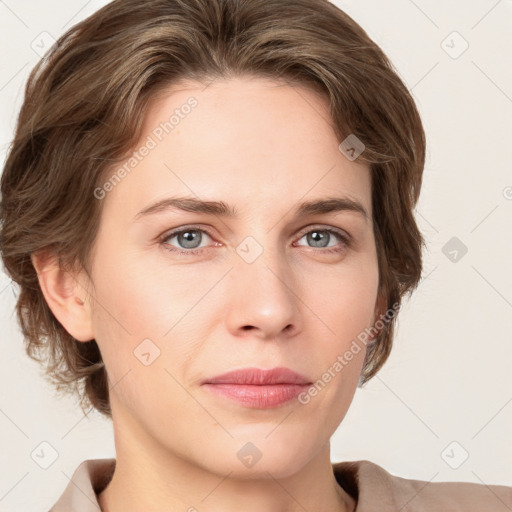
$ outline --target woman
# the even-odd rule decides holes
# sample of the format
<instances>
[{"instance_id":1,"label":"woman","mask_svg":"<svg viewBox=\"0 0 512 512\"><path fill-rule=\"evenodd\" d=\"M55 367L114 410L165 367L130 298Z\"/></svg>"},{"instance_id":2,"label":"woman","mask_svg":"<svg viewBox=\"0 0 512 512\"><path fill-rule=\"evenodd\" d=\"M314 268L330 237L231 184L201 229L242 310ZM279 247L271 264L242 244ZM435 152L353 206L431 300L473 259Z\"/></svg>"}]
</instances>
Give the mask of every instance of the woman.
<instances>
[{"instance_id":1,"label":"woman","mask_svg":"<svg viewBox=\"0 0 512 512\"><path fill-rule=\"evenodd\" d=\"M52 511L221 510L410 511L433 510L493 511L512 504L512 489L502 486L414 481L394 476L369 460L331 464L329 440L347 412L357 386L374 377L390 354L395 320L403 297L412 292L420 280L424 241L412 214L420 193L425 154L425 135L414 101L382 51L350 17L325 0L115 0L65 34L30 76L13 144L1 179L2 257L9 275L21 286L17 309L29 354L46 362L49 375L65 390L83 382L82 406L92 406L113 420L117 458L84 460Z\"/></svg>"}]
</instances>

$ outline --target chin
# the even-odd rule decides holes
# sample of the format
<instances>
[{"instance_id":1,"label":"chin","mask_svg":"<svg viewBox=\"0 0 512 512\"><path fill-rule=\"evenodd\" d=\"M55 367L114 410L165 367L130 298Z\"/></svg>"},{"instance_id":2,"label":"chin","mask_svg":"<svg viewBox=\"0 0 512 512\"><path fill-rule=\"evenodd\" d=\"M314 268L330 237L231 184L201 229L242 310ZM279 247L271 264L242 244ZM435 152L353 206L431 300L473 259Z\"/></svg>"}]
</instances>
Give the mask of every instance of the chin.
<instances>
[{"instance_id":1,"label":"chin","mask_svg":"<svg viewBox=\"0 0 512 512\"><path fill-rule=\"evenodd\" d=\"M268 429L264 434L234 438L227 444L218 447L218 451L204 450L201 463L205 462L205 453L209 453L207 460L215 462L215 466L209 470L224 476L230 472L230 478L247 479L286 478L294 474L312 458L320 447L308 447L289 436L277 436L273 439L273 432L268 438Z\"/></svg>"}]
</instances>

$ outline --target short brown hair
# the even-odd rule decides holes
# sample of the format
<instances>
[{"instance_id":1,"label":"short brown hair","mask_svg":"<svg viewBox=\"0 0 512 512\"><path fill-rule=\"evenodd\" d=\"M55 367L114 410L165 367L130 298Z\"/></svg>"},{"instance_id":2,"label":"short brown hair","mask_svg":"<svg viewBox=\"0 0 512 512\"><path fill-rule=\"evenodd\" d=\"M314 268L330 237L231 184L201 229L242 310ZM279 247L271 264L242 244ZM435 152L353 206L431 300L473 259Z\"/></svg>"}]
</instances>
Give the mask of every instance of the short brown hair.
<instances>
[{"instance_id":1,"label":"short brown hair","mask_svg":"<svg viewBox=\"0 0 512 512\"><path fill-rule=\"evenodd\" d=\"M13 140L1 179L1 252L6 271L20 289L16 308L28 356L45 364L45 373L61 391L79 393L81 408L91 405L105 415L111 417L107 375L96 341L78 342L58 322L44 299L30 255L46 248L58 257L63 268L82 268L90 275L90 253L99 225L102 204L92 195L114 163L122 159L140 138L143 116L152 97L174 83L187 79L204 82L220 77L244 75L274 78L320 90L329 103L334 130L340 141L353 134L366 146L358 161L371 165L373 220L379 267L379 293L396 313L404 294L411 293L420 281L424 240L416 224L413 211L420 193L425 156L425 137L420 117L412 97L384 53L351 17L326 0L115 0L66 32L31 72ZM396 315L392 316L368 348L359 384L373 378L390 354Z\"/></svg>"}]
</instances>

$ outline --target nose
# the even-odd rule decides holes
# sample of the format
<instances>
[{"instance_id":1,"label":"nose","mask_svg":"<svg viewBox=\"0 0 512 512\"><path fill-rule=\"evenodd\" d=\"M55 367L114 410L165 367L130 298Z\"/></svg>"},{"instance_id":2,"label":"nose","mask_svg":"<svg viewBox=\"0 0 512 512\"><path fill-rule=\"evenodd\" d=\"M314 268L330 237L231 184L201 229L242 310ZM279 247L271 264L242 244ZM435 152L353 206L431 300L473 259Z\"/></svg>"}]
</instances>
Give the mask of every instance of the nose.
<instances>
[{"instance_id":1,"label":"nose","mask_svg":"<svg viewBox=\"0 0 512 512\"><path fill-rule=\"evenodd\" d=\"M231 334L238 337L257 337L264 340L271 340L296 335L302 328L300 290L300 284L284 253L277 250L266 249L253 261L247 260L235 254L234 267L229 274L229 279L226 309L226 317L227 327Z\"/></svg>"}]
</instances>

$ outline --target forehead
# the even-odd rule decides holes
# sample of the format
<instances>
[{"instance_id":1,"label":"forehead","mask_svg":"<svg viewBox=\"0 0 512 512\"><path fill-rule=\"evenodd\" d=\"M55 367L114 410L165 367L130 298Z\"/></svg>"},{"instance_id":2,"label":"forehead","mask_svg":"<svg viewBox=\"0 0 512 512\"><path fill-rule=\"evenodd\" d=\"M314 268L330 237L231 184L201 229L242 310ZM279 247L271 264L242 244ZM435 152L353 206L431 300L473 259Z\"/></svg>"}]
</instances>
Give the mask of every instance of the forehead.
<instances>
[{"instance_id":1,"label":"forehead","mask_svg":"<svg viewBox=\"0 0 512 512\"><path fill-rule=\"evenodd\" d=\"M173 195L191 195L202 199L221 200L237 205L238 209L263 207L334 195L349 195L360 200L371 215L370 193L371 185L369 168L364 164L347 159L339 149L340 142L334 132L327 98L308 87L265 78L241 77L230 79L216 79L211 83L181 82L159 92L150 102L144 121L142 135L135 147L131 158L125 161L126 176L108 195L108 202L122 204L124 209L139 210L149 201Z\"/></svg>"}]
</instances>

